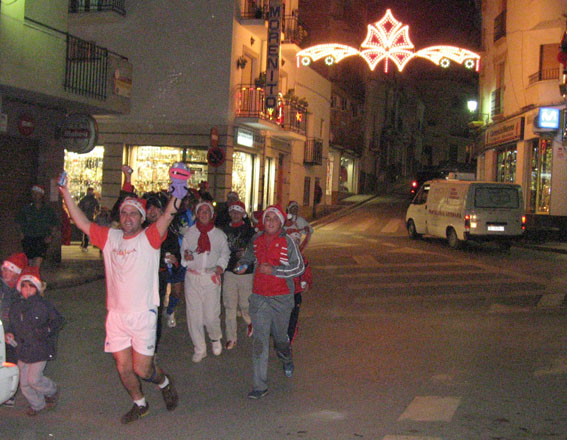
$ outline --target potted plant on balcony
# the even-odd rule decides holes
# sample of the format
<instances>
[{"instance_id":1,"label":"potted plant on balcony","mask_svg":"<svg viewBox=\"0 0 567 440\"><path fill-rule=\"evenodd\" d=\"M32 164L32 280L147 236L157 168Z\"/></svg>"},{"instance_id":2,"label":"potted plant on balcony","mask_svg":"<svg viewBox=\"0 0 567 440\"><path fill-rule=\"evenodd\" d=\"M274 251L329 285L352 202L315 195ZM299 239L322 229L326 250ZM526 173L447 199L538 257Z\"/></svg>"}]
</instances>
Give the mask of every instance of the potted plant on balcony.
<instances>
[{"instance_id":1,"label":"potted plant on balcony","mask_svg":"<svg viewBox=\"0 0 567 440\"><path fill-rule=\"evenodd\" d=\"M254 80L255 86L258 87L265 87L266 81L266 72L264 71L265 72L260 72L259 76Z\"/></svg>"},{"instance_id":2,"label":"potted plant on balcony","mask_svg":"<svg viewBox=\"0 0 567 440\"><path fill-rule=\"evenodd\" d=\"M291 88L292 89L288 89L287 93L283 96L283 98L286 103L294 105L306 113L308 105L308 101L304 97L300 98L295 94L295 89Z\"/></svg>"}]
</instances>

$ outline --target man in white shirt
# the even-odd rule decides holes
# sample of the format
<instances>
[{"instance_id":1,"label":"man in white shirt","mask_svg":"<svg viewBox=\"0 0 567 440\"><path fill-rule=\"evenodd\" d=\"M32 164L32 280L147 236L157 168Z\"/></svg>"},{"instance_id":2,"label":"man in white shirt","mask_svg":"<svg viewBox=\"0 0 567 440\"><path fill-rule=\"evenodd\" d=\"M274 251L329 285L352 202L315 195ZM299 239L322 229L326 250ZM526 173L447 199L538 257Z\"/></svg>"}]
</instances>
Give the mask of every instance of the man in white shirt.
<instances>
[{"instance_id":1,"label":"man in white shirt","mask_svg":"<svg viewBox=\"0 0 567 440\"><path fill-rule=\"evenodd\" d=\"M181 248L182 259L181 264L187 268L184 285L186 304L188 328L194 347L193 362L200 362L207 354L204 326L212 343L213 354L217 356L221 354L222 350L221 340L222 334L220 319L221 305L221 275L226 268L230 257L230 251L225 233L214 226L213 218L214 214L213 204L205 201L200 203L196 207L197 223L190 227L184 236Z\"/></svg>"},{"instance_id":2,"label":"man in white shirt","mask_svg":"<svg viewBox=\"0 0 567 440\"><path fill-rule=\"evenodd\" d=\"M165 374L155 362L154 356L158 307L159 303L158 284L158 275L160 248L176 210L175 205L176 197L171 198L163 215L146 229L141 226L146 219L145 200L132 197L126 197L119 208L121 229L113 229L95 224L89 220L74 202L65 182L59 188L71 217L79 229L90 236L92 244L100 248L104 256L107 296L107 310L105 351L113 354L121 381L134 402L133 408L120 419L123 424L132 422L146 415L150 409L142 391L140 379L156 384L161 389L167 410L176 409L178 402L178 396L170 376Z\"/></svg>"}]
</instances>

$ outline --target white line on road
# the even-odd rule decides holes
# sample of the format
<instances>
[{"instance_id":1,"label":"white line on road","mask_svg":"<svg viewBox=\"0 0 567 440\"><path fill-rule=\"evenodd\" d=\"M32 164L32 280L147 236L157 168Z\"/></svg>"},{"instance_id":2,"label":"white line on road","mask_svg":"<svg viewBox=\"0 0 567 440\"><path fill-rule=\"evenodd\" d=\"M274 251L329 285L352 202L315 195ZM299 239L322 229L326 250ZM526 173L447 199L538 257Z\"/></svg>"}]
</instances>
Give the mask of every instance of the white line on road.
<instances>
[{"instance_id":1,"label":"white line on road","mask_svg":"<svg viewBox=\"0 0 567 440\"><path fill-rule=\"evenodd\" d=\"M371 255L353 255L352 258L360 265L364 265L368 264L375 265L379 264L377 260Z\"/></svg>"},{"instance_id":2,"label":"white line on road","mask_svg":"<svg viewBox=\"0 0 567 440\"><path fill-rule=\"evenodd\" d=\"M386 283L375 282L348 285L348 291L357 290L369 290L369 288L383 289L384 288L403 288L436 287L440 289L445 287L471 285L477 286L480 285L498 285L498 283L503 283L518 282L518 280L501 280L497 283L494 279L480 280L450 280L442 281L438 280L434 281L416 281L412 282L410 281Z\"/></svg>"},{"instance_id":3,"label":"white line on road","mask_svg":"<svg viewBox=\"0 0 567 440\"><path fill-rule=\"evenodd\" d=\"M562 375L567 374L567 357L557 358L552 360L550 367L542 369L536 370L534 374L535 377L540 377L548 375Z\"/></svg>"},{"instance_id":4,"label":"white line on road","mask_svg":"<svg viewBox=\"0 0 567 440\"><path fill-rule=\"evenodd\" d=\"M363 232L375 224L376 220L374 219L371 219L367 220L351 226L348 228L352 231L359 232Z\"/></svg>"},{"instance_id":5,"label":"white line on road","mask_svg":"<svg viewBox=\"0 0 567 440\"><path fill-rule=\"evenodd\" d=\"M410 420L428 422L433 422L437 421L450 422L461 401L460 397L421 396L420 396L414 397L414 399L398 419L398 421L406 420Z\"/></svg>"},{"instance_id":6,"label":"white line on road","mask_svg":"<svg viewBox=\"0 0 567 440\"><path fill-rule=\"evenodd\" d=\"M417 276L422 275L426 276L443 275L472 275L489 274L491 273L481 270L461 270L453 271L433 272L430 270L426 270L422 271L396 271L395 273L373 272L361 272L363 273L354 272L334 275L338 278L356 278L392 276ZM494 282L494 278L490 281ZM494 273L495 276L497 273Z\"/></svg>"},{"instance_id":7,"label":"white line on road","mask_svg":"<svg viewBox=\"0 0 567 440\"><path fill-rule=\"evenodd\" d=\"M411 267L432 266L463 266L463 262L456 262L445 261L441 262L412 262L390 263L365 264L349 265L315 265L311 268L330 270L345 269L351 269L363 267L375 267L392 268L399 267L404 268ZM482 269L475 266L469 265L472 269L473 268L480 270Z\"/></svg>"},{"instance_id":8,"label":"white line on road","mask_svg":"<svg viewBox=\"0 0 567 440\"><path fill-rule=\"evenodd\" d=\"M383 233L393 233L397 232L400 227L401 227L403 223L401 219L390 219L390 220L386 225L380 232Z\"/></svg>"}]
</instances>

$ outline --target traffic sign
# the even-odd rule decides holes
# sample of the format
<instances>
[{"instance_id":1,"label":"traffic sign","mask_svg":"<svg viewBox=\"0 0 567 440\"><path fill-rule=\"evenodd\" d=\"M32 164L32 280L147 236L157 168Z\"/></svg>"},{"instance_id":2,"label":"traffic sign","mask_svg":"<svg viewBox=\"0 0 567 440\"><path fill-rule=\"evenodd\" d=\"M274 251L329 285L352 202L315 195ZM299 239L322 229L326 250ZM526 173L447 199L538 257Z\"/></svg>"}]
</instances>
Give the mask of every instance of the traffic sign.
<instances>
[{"instance_id":1,"label":"traffic sign","mask_svg":"<svg viewBox=\"0 0 567 440\"><path fill-rule=\"evenodd\" d=\"M225 152L219 147L210 147L207 153L207 161L210 166L216 168L220 166L225 162L226 158Z\"/></svg>"}]
</instances>

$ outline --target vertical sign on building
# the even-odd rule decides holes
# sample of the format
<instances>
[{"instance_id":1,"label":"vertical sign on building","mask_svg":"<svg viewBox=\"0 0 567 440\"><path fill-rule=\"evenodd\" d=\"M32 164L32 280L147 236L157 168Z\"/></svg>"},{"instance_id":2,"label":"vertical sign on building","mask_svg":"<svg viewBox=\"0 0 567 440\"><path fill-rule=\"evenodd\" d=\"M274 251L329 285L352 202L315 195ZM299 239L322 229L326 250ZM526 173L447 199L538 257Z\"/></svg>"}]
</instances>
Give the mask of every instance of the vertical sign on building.
<instances>
[{"instance_id":1,"label":"vertical sign on building","mask_svg":"<svg viewBox=\"0 0 567 440\"><path fill-rule=\"evenodd\" d=\"M267 109L274 109L277 107L278 97L279 68L279 59L282 21L282 4L281 0L270 0L269 4L268 23L267 60L266 76L265 95L265 105Z\"/></svg>"}]
</instances>

